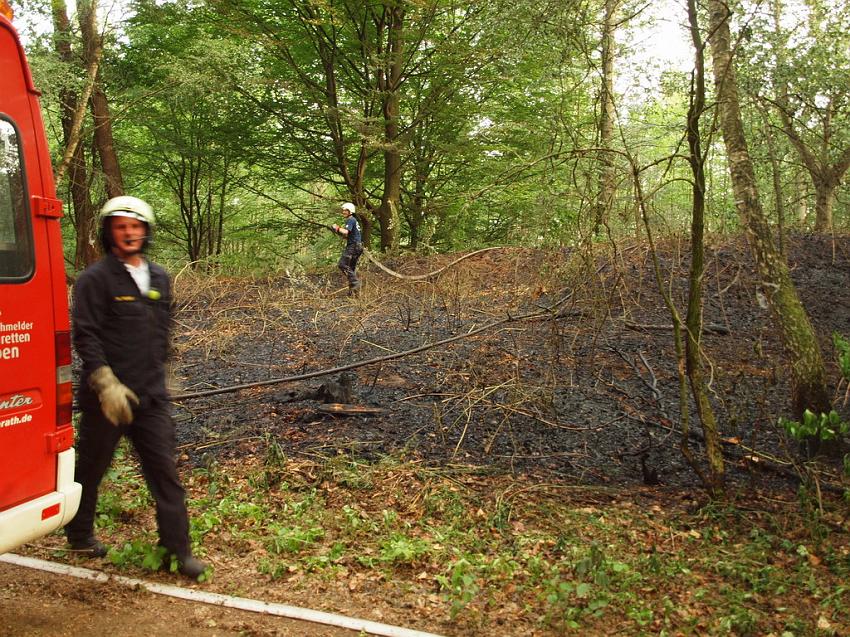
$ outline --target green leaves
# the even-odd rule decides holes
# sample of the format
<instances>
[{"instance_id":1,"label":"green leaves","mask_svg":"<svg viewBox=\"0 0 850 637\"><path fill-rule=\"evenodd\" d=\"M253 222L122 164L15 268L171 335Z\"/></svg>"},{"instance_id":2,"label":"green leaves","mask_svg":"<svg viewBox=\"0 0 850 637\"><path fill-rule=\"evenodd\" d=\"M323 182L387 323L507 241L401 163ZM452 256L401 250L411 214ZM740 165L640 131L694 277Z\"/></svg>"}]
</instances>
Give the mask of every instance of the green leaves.
<instances>
[{"instance_id":1,"label":"green leaves","mask_svg":"<svg viewBox=\"0 0 850 637\"><path fill-rule=\"evenodd\" d=\"M463 608L473 601L480 591L480 587L478 583L478 573L474 566L466 559L462 557L453 562L449 567L447 574L439 574L435 578L451 603L450 615L454 619Z\"/></svg>"},{"instance_id":2,"label":"green leaves","mask_svg":"<svg viewBox=\"0 0 850 637\"><path fill-rule=\"evenodd\" d=\"M850 382L850 342L837 333L833 333L833 343L836 350L838 363L844 380Z\"/></svg>"},{"instance_id":3,"label":"green leaves","mask_svg":"<svg viewBox=\"0 0 850 637\"><path fill-rule=\"evenodd\" d=\"M828 413L815 414L808 409L804 411L802 422L789 420L784 418L779 418L779 425L790 435L800 441L810 438L814 438L825 441L832 440L845 436L850 430L850 423L842 420L840 415L833 409Z\"/></svg>"},{"instance_id":4,"label":"green leaves","mask_svg":"<svg viewBox=\"0 0 850 637\"><path fill-rule=\"evenodd\" d=\"M140 539L135 539L125 543L121 547L111 549L108 555L110 562L119 567L126 568L133 566L152 571L160 570L165 564L167 550L162 546Z\"/></svg>"}]
</instances>

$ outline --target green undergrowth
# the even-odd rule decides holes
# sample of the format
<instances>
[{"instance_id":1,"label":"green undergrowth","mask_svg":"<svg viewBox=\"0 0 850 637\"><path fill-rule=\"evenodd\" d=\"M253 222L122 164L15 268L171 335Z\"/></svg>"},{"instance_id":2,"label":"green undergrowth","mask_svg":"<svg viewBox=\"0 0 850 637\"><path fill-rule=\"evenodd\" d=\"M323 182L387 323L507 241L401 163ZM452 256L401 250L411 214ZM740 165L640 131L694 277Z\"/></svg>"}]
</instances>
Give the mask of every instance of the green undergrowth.
<instances>
[{"instance_id":1,"label":"green undergrowth","mask_svg":"<svg viewBox=\"0 0 850 637\"><path fill-rule=\"evenodd\" d=\"M253 570L251 591L243 581L229 586L262 598L264 589L322 590L342 581L347 596L363 595L363 606L385 607L384 620L409 607L398 623L415 624L418 612L424 629L454 635L529 634L714 635L850 635L850 556L844 503L825 501L826 510L815 522L803 515L793 493L697 506L694 493L602 490L565 484L547 484L456 467L438 470L399 460L367 463L342 455L319 462L287 459L271 440L266 449L254 460L212 465L183 474L190 495L191 533L199 556L213 557L218 567L207 584L224 586L236 571ZM125 570L157 568L150 499L136 471L113 470L103 488L98 534L113 544L112 563ZM147 523L126 525L144 510L149 516Z\"/></svg>"}]
</instances>

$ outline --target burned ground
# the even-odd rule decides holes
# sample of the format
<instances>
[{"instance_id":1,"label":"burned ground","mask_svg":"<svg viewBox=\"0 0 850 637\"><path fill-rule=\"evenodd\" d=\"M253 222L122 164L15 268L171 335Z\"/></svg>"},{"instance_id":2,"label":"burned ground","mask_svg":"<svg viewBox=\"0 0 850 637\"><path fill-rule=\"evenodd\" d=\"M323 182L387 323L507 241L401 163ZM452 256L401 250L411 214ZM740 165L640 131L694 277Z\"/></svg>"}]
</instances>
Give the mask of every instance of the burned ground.
<instances>
[{"instance_id":1,"label":"burned ground","mask_svg":"<svg viewBox=\"0 0 850 637\"><path fill-rule=\"evenodd\" d=\"M566 250L497 249L466 259L426 282L397 279L363 263L364 292L358 300L345 297L339 272L273 277L266 280L210 280L183 272L177 278L177 374L184 394L338 368L463 336L492 323L492 328L408 356L356 367L351 402L381 410L366 416L324 414L317 391L339 374L183 400L177 406L178 437L184 460L197 465L262 452L273 442L291 457L346 454L373 461L389 454L435 466L462 465L573 483L627 487L655 481L667 486L688 487L699 483L680 451L679 383L670 316L656 283L651 257L644 244L630 244L592 256ZM711 383L712 401L725 443L730 483L743 489L794 484L783 472L762 470L787 452L775 422L788 413L790 379L776 329L763 302L753 263L742 240L717 240L707 251L703 347ZM798 235L786 245L793 278L822 342L832 379L838 380L831 334L850 335L850 238ZM685 305L689 249L686 243L668 242L659 255L664 284L683 313ZM387 266L408 276L438 270L458 257L443 256L388 259ZM695 413L690 413L692 448L702 456Z\"/></svg>"}]
</instances>

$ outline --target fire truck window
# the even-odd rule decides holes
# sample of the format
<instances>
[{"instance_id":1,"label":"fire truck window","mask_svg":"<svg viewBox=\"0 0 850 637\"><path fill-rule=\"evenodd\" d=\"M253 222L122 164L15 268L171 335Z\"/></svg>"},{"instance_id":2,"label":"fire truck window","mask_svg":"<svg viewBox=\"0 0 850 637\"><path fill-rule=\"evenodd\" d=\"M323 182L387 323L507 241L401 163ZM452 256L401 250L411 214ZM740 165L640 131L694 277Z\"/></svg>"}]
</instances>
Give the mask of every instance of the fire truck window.
<instances>
[{"instance_id":1,"label":"fire truck window","mask_svg":"<svg viewBox=\"0 0 850 637\"><path fill-rule=\"evenodd\" d=\"M27 279L33 269L32 237L27 201L24 174L17 130L8 120L0 118L0 279Z\"/></svg>"}]
</instances>

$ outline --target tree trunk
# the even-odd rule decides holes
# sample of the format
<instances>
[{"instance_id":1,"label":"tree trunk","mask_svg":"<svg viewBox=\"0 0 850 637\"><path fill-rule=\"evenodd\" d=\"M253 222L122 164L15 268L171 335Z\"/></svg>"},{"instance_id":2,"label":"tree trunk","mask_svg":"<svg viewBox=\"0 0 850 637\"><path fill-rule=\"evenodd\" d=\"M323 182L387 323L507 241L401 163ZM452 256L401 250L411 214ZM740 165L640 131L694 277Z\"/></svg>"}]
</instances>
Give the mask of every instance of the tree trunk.
<instances>
[{"instance_id":1,"label":"tree trunk","mask_svg":"<svg viewBox=\"0 0 850 637\"><path fill-rule=\"evenodd\" d=\"M776 146L767 111L759 109L765 120L764 131L769 159L771 167L773 192L774 198L774 206L776 213L778 242L777 247L779 252L784 255L785 251L786 218L785 205L785 200L783 190L781 168L780 160L777 153Z\"/></svg>"},{"instance_id":2,"label":"tree trunk","mask_svg":"<svg viewBox=\"0 0 850 637\"><path fill-rule=\"evenodd\" d=\"M808 217L808 191L805 180L805 176L801 170L795 170L794 177L795 193L797 205L796 204L797 214L797 223L801 226L805 223Z\"/></svg>"},{"instance_id":3,"label":"tree trunk","mask_svg":"<svg viewBox=\"0 0 850 637\"><path fill-rule=\"evenodd\" d=\"M832 229L833 215L832 216L835 191L837 185L826 180L815 178L814 181L816 200L815 210L816 214L815 221L815 232L828 232Z\"/></svg>"},{"instance_id":4,"label":"tree trunk","mask_svg":"<svg viewBox=\"0 0 850 637\"><path fill-rule=\"evenodd\" d=\"M96 86L90 101L91 110L94 121L94 134L95 146L99 157L104 178L107 197L111 198L124 194L123 179L117 154L115 151L111 120L107 97L100 87Z\"/></svg>"},{"instance_id":5,"label":"tree trunk","mask_svg":"<svg viewBox=\"0 0 850 637\"><path fill-rule=\"evenodd\" d=\"M400 110L398 89L402 72L403 58L403 30L404 10L399 6L393 3L385 7L388 11L388 27L387 66L379 75L379 86L383 95L383 111L385 138L384 163L384 187L381 204L378 214L381 227L381 249L386 252L397 249L399 242L400 215L399 208L401 189L401 152L399 136L399 116Z\"/></svg>"},{"instance_id":6,"label":"tree trunk","mask_svg":"<svg viewBox=\"0 0 850 637\"><path fill-rule=\"evenodd\" d=\"M123 180L117 155L115 152L110 113L107 98L102 88L101 74L98 70L90 100L90 107L94 123L94 145L99 157L104 179L107 198L119 196L124 194ZM80 0L77 5L86 65L90 66L95 60L100 60L103 46L102 38L96 27L97 0Z\"/></svg>"},{"instance_id":7,"label":"tree trunk","mask_svg":"<svg viewBox=\"0 0 850 637\"><path fill-rule=\"evenodd\" d=\"M420 160L422 161L417 163L415 168L416 172L414 186L414 191L410 199L408 219L408 223L410 234L409 244L411 249L415 251L420 247L420 244L424 238L425 212L425 176L427 169L425 160Z\"/></svg>"},{"instance_id":8,"label":"tree trunk","mask_svg":"<svg viewBox=\"0 0 850 637\"><path fill-rule=\"evenodd\" d=\"M66 165L63 152L63 163L58 167L57 183L67 167L68 181L73 213L72 219L76 235L74 261L74 269L81 270L99 258L99 247L96 239L97 225L90 194L84 146L78 142L79 130L75 133L74 123L81 108L77 94L69 89L61 89L60 94L60 117L66 151L72 149ZM54 46L60 60L67 65L74 64L71 43L71 33L67 10L64 0L52 0L52 8L54 32Z\"/></svg>"},{"instance_id":9,"label":"tree trunk","mask_svg":"<svg viewBox=\"0 0 850 637\"><path fill-rule=\"evenodd\" d=\"M691 33L695 51L695 71L691 101L687 116L687 136L689 148L689 161L694 179L691 233L691 267L689 275L689 291L686 321L686 369L697 410L703 429L709 468L706 487L715 496L722 492L724 480L724 463L717 425L704 380L701 353L702 317L703 305L702 296L704 268L704 220L706 183L704 166L705 160L701 147L700 120L705 108L705 73L704 48L699 29L696 0L688 0L688 11ZM683 435L686 439L689 433L684 431Z\"/></svg>"},{"instance_id":10,"label":"tree trunk","mask_svg":"<svg viewBox=\"0 0 850 637\"><path fill-rule=\"evenodd\" d=\"M826 383L826 373L819 343L807 314L801 303L785 262L775 245L759 197L752 163L743 129L735 70L733 65L728 6L721 0L709 0L711 44L720 125L722 130L737 209L751 249L774 320L777 325L791 364L793 387L792 407L795 417L800 418L806 408L816 413L829 412L831 405Z\"/></svg>"},{"instance_id":11,"label":"tree trunk","mask_svg":"<svg viewBox=\"0 0 850 637\"><path fill-rule=\"evenodd\" d=\"M354 194L353 199L357 210L366 211L370 209L365 193L365 177L368 155L365 140L360 145L360 150L356 167L355 175L355 179L351 187ZM368 248L371 244L371 239L373 223L373 218L371 213L364 212L357 217L361 224L363 245Z\"/></svg>"},{"instance_id":12,"label":"tree trunk","mask_svg":"<svg viewBox=\"0 0 850 637\"><path fill-rule=\"evenodd\" d=\"M365 192L365 179L369 155L367 140L361 138L356 164L352 173L346 151L347 144L343 126L340 117L340 108L336 74L338 49L335 44L330 46L331 39L316 38L315 46L322 64L324 84L323 89L328 107L325 111L328 128L333 144L337 167L350 193L357 210L371 210ZM372 225L372 215L364 213L356 216L361 224L363 244L368 247L371 243ZM363 120L368 121L372 116L370 103L364 104ZM309 6L304 8L311 19L319 20L318 14Z\"/></svg>"},{"instance_id":13,"label":"tree trunk","mask_svg":"<svg viewBox=\"0 0 850 637\"><path fill-rule=\"evenodd\" d=\"M778 227L778 250L785 256L785 243L786 223L785 200L783 193L780 163L776 148L768 110L760 109L763 115L765 124L765 132L771 165L774 196ZM782 30L782 0L773 0L772 4L774 28L777 36L781 36ZM776 52L777 57L780 63L784 56L783 50L787 43L787 39L782 37ZM787 103L787 85L783 83L779 91L778 101L784 104Z\"/></svg>"},{"instance_id":14,"label":"tree trunk","mask_svg":"<svg viewBox=\"0 0 850 637\"><path fill-rule=\"evenodd\" d=\"M599 144L601 149L599 160L600 167L597 199L595 207L593 234L599 234L603 226L607 225L613 201L615 190L613 163L613 154L609 151L612 145L614 128L614 114L613 84L615 48L615 14L620 0L605 0L601 45L601 60L602 72L600 94Z\"/></svg>"}]
</instances>

